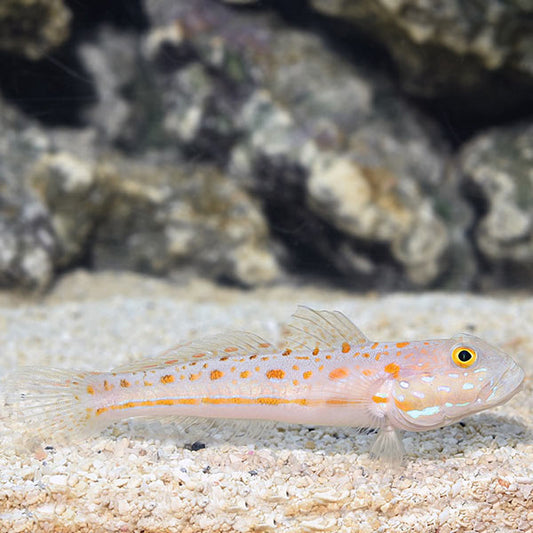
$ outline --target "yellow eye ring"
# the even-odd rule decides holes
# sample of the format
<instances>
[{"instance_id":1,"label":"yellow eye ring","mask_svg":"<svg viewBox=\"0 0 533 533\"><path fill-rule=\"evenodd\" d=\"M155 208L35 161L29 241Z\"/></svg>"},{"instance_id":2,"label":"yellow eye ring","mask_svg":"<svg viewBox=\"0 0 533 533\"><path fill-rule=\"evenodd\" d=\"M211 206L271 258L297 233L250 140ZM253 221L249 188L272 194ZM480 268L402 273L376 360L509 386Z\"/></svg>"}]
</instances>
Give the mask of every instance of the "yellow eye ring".
<instances>
[{"instance_id":1,"label":"yellow eye ring","mask_svg":"<svg viewBox=\"0 0 533 533\"><path fill-rule=\"evenodd\" d=\"M452 358L455 364L463 368L469 367L476 361L477 357L475 350L463 346L459 346L454 349L452 353Z\"/></svg>"}]
</instances>

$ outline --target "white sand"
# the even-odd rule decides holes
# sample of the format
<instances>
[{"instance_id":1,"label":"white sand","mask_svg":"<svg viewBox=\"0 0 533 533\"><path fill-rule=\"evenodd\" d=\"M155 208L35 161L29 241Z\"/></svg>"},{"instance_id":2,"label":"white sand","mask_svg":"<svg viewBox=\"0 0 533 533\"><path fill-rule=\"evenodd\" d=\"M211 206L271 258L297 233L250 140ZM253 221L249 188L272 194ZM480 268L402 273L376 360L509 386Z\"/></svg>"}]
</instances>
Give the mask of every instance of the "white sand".
<instances>
[{"instance_id":1,"label":"white sand","mask_svg":"<svg viewBox=\"0 0 533 533\"><path fill-rule=\"evenodd\" d=\"M260 436L235 434L235 429L222 427L206 432L201 426L184 432L172 423L158 424L137 421L119 424L82 443L30 453L13 448L14 438L0 428L0 532L170 531L174 532L321 531L348 532L398 531L531 531L533 527L533 297L502 296L498 298L434 294L357 297L337 291L303 288L280 288L249 292L224 290L200 281L181 288L128 274L90 276L81 272L64 279L42 302L0 294L0 369L2 373L16 365L29 364L101 370L154 353L181 340L227 329L249 329L275 341L280 326L299 303L343 311L372 338L382 340L451 336L460 331L471 331L514 355L526 371L525 390L503 406L439 430L403 436L409 456L404 469L388 470L370 458L367 451L374 436L343 429L288 427L267 428ZM183 447L199 440L207 446L194 452Z\"/></svg>"}]
</instances>

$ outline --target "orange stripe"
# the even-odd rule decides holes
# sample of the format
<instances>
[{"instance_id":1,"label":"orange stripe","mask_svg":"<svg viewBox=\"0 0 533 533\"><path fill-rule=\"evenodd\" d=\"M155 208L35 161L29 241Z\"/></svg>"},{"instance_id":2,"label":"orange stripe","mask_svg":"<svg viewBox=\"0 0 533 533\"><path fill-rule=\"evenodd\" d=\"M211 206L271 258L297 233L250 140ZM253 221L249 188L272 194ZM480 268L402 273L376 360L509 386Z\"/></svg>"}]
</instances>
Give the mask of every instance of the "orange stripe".
<instances>
[{"instance_id":1,"label":"orange stripe","mask_svg":"<svg viewBox=\"0 0 533 533\"><path fill-rule=\"evenodd\" d=\"M313 406L326 404L331 405L346 405L359 403L361 401L336 399L322 400L308 400L303 398L293 399L286 399L270 397L248 398L234 398L191 398L169 399L145 400L132 401L122 404L109 406L96 409L96 415L100 415L109 410L120 410L141 407L163 406L184 405L197 405L201 403L215 405L226 405L230 404L247 405L281 405L294 404L304 406Z\"/></svg>"}]
</instances>

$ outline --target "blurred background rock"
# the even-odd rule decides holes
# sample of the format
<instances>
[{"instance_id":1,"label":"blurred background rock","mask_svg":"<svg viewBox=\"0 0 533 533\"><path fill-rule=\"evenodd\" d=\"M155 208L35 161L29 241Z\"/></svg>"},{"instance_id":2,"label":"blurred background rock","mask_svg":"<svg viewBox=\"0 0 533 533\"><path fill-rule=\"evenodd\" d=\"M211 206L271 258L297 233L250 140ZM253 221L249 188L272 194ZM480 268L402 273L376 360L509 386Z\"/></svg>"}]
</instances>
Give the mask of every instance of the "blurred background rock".
<instances>
[{"instance_id":1,"label":"blurred background rock","mask_svg":"<svg viewBox=\"0 0 533 533\"><path fill-rule=\"evenodd\" d=\"M527 0L473 2L405 0L296 0L292 1L126 0L82 2L55 0L4 0L0 7L0 285L10 288L46 289L60 273L76 268L133 270L180 280L197 275L244 287L304 280L366 290L433 288L487 290L499 288L531 288L533 269L533 3Z\"/></svg>"}]
</instances>

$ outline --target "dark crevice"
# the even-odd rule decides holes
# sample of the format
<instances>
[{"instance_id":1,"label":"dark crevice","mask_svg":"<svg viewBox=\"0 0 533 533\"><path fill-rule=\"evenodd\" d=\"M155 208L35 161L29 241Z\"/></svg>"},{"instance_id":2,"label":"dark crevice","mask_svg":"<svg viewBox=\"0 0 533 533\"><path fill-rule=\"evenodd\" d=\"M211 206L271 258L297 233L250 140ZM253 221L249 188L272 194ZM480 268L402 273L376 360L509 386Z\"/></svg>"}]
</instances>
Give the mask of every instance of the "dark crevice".
<instances>
[{"instance_id":1,"label":"dark crevice","mask_svg":"<svg viewBox=\"0 0 533 533\"><path fill-rule=\"evenodd\" d=\"M91 76L84 68L77 55L78 45L83 41L91 38L102 24L108 24L116 27L141 32L149 26L142 9L140 0L126 0L110 2L106 0L96 0L89 2L78 0L69 0L65 3L72 11L70 38L60 47L40 60L34 61L12 54L0 53L0 91L5 98L25 113L42 123L51 126L67 126L78 127L83 125L82 110L94 103L97 97Z\"/></svg>"}]
</instances>

